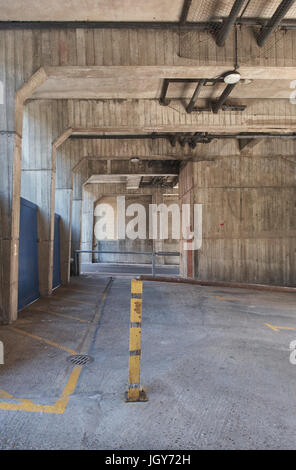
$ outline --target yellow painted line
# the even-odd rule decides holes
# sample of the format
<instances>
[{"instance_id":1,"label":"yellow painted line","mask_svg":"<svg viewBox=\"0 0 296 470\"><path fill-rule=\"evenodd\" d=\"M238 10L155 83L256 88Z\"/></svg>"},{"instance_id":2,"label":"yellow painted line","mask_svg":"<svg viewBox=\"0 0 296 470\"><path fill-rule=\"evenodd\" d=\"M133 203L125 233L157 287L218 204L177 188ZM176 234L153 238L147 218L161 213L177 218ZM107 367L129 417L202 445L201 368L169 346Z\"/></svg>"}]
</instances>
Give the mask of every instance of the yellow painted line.
<instances>
[{"instance_id":1,"label":"yellow painted line","mask_svg":"<svg viewBox=\"0 0 296 470\"><path fill-rule=\"evenodd\" d=\"M0 398L8 399L13 398L13 396L1 389L0 390Z\"/></svg>"},{"instance_id":2,"label":"yellow painted line","mask_svg":"<svg viewBox=\"0 0 296 470\"><path fill-rule=\"evenodd\" d=\"M10 327L9 325L8 329L32 338L56 348L63 350L71 354L78 354L77 352L71 349L42 337L29 333L21 329L14 327Z\"/></svg>"},{"instance_id":3,"label":"yellow painted line","mask_svg":"<svg viewBox=\"0 0 296 470\"><path fill-rule=\"evenodd\" d=\"M0 410L13 411L20 411L40 413L42 413L63 414L65 410L59 407L55 407L55 405L49 406L51 405L37 405L32 402L28 400L22 400L22 402L20 403L1 403L0 401Z\"/></svg>"},{"instance_id":4,"label":"yellow painted line","mask_svg":"<svg viewBox=\"0 0 296 470\"><path fill-rule=\"evenodd\" d=\"M225 301L234 300L236 299L230 298L223 298L225 297L216 296L216 298L222 301Z\"/></svg>"},{"instance_id":5,"label":"yellow painted line","mask_svg":"<svg viewBox=\"0 0 296 470\"><path fill-rule=\"evenodd\" d=\"M279 332L281 330L294 330L296 329L292 327L278 326L274 326L268 323L265 323L266 326L270 328L274 331Z\"/></svg>"},{"instance_id":6,"label":"yellow painted line","mask_svg":"<svg viewBox=\"0 0 296 470\"><path fill-rule=\"evenodd\" d=\"M30 412L55 413L59 413L59 414L64 412L65 411L60 408L53 405L39 405L35 404L29 400L19 399L14 398L12 399L16 401L19 403L14 403L0 402L0 408L1 410L12 411L23 411Z\"/></svg>"},{"instance_id":7,"label":"yellow painted line","mask_svg":"<svg viewBox=\"0 0 296 470\"><path fill-rule=\"evenodd\" d=\"M71 395L74 393L82 368L81 366L75 366L71 373L67 383L61 395L56 402L52 405L40 405L36 404L29 400L24 399L16 398L2 390L0 390L0 398L4 398L13 400L19 403L14 403L0 402L0 409L4 410L17 411L38 412L58 414L63 414L65 411Z\"/></svg>"},{"instance_id":8,"label":"yellow painted line","mask_svg":"<svg viewBox=\"0 0 296 470\"><path fill-rule=\"evenodd\" d=\"M63 414L65 411L71 396L74 393L82 368L81 366L75 366L72 371L61 395L53 405L38 405L27 399L16 398L4 391L0 389L0 398L13 400L18 403L4 402L0 402L0 410L20 411L59 414ZM10 329L42 341L71 353L72 354L78 354L76 352L38 336L36 336L14 327L7 327ZM101 309L100 307L92 323L99 320L101 315ZM107 296L107 291L101 300L101 305L103 304Z\"/></svg>"},{"instance_id":9,"label":"yellow painted line","mask_svg":"<svg viewBox=\"0 0 296 470\"><path fill-rule=\"evenodd\" d=\"M55 406L56 407L61 410L62 414L64 412L69 401L70 397L74 392L81 372L82 368L81 366L75 366L71 373L67 383L62 393L60 398L56 401Z\"/></svg>"},{"instance_id":10,"label":"yellow painted line","mask_svg":"<svg viewBox=\"0 0 296 470\"><path fill-rule=\"evenodd\" d=\"M90 321L88 320L82 319L78 317L70 315L60 313L51 311L37 307L35 307L30 310L33 310L43 312L48 314L73 320L83 323L88 323L89 325Z\"/></svg>"},{"instance_id":11,"label":"yellow painted line","mask_svg":"<svg viewBox=\"0 0 296 470\"><path fill-rule=\"evenodd\" d=\"M78 303L89 305L95 306L97 304L95 303L73 299L64 298L64 297L53 296L48 299L49 301L53 299L55 300L62 301Z\"/></svg>"}]
</instances>

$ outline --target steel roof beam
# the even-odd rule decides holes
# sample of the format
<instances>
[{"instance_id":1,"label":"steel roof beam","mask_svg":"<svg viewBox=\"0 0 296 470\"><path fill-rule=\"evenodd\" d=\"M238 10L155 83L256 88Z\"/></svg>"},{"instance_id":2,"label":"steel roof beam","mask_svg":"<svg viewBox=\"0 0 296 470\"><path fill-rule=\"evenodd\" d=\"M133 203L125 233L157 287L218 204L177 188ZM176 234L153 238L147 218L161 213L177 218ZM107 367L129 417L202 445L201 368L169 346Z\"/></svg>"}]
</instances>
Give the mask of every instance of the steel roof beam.
<instances>
[{"instance_id":1,"label":"steel roof beam","mask_svg":"<svg viewBox=\"0 0 296 470\"><path fill-rule=\"evenodd\" d=\"M115 21L111 22L87 21L0 21L0 30L30 30L61 29L74 29L78 28L95 29L146 29L157 30L202 31L213 31L220 27L224 19L222 17L221 20L194 22L186 22L182 24L179 22L127 22ZM264 26L266 23L266 18L255 17L253 18L249 17L241 18L241 17L236 20L235 24L239 25L254 26ZM296 29L296 19L283 19L278 27L285 29Z\"/></svg>"},{"instance_id":2,"label":"steel roof beam","mask_svg":"<svg viewBox=\"0 0 296 470\"><path fill-rule=\"evenodd\" d=\"M226 40L231 30L235 24L239 14L245 2L245 0L235 0L235 1L229 15L227 19L224 20L222 25L216 37L216 43L219 47L224 46Z\"/></svg>"},{"instance_id":3,"label":"steel roof beam","mask_svg":"<svg viewBox=\"0 0 296 470\"><path fill-rule=\"evenodd\" d=\"M283 0L277 9L272 17L265 26L263 26L257 38L257 44L261 47L264 45L268 38L273 32L276 28L278 26L279 26L281 21L295 2L295 0Z\"/></svg>"},{"instance_id":4,"label":"steel roof beam","mask_svg":"<svg viewBox=\"0 0 296 470\"><path fill-rule=\"evenodd\" d=\"M184 0L184 2L183 6L180 20L180 24L183 25L187 22L188 15L192 2L192 0Z\"/></svg>"}]
</instances>

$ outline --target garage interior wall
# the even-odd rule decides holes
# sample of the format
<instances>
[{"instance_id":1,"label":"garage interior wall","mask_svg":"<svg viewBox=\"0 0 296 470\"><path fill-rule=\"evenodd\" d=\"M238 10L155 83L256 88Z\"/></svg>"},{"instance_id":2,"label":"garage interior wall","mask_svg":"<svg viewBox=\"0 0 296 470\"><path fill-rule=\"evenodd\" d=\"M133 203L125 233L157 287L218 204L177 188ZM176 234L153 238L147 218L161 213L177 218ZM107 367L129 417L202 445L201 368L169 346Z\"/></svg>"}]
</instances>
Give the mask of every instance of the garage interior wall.
<instances>
[{"instance_id":1,"label":"garage interior wall","mask_svg":"<svg viewBox=\"0 0 296 470\"><path fill-rule=\"evenodd\" d=\"M123 251L152 252L153 248L153 241L149 239L149 205L152 204L152 195L138 196L125 196L125 201L126 211L133 204L141 204L144 208L146 212L146 237L142 240L138 239L134 240L127 238L124 240L118 240L118 232L117 221L118 217L117 196L105 196L96 201L94 205L94 214L96 214L101 204L108 204L113 209L114 217L114 238L109 240L101 240L97 239L94 232L94 228L101 218L101 217L94 215L93 236L93 249L100 251ZM93 262L112 263L141 264L151 264L151 256L143 255L130 255L102 254L100 255L94 255L92 259ZM125 225L127 225L134 217L125 216Z\"/></svg>"},{"instance_id":2,"label":"garage interior wall","mask_svg":"<svg viewBox=\"0 0 296 470\"><path fill-rule=\"evenodd\" d=\"M171 147L168 141L125 143L101 141L86 141L73 144L83 150L65 171L65 180L56 184L56 159L60 159L60 166L68 159L62 156L67 143L62 143L57 152L53 151L54 142L68 131L89 132L94 129L124 132L192 132L205 128L223 131L227 125L229 132L241 132L258 127L261 131L277 128L293 129L296 115L295 105L280 97L276 100L250 99L245 113L187 114L179 99L166 108L161 106L155 96L147 94L146 99L118 98L108 99L84 98L61 92L53 85L52 94L41 90L43 85L53 83L59 74L67 81L71 66L80 68L76 72L85 78L85 67L100 67L93 72L109 74L118 77L124 67L148 67L138 71L141 77L138 86L144 88L146 73L170 73L172 66L187 73L187 68L194 67L197 74L205 67L213 67L217 74L233 67L234 59L233 37L224 48L218 48L208 32L196 32L190 35L196 51L189 57L180 57L182 34L177 31L166 31L78 29L12 30L0 30L0 79L3 83L5 96L0 115L0 156L3 172L0 177L1 189L0 283L1 287L0 308L1 321L6 323L16 319L17 311L20 194L39 206L39 283L41 295L50 295L52 288L52 273L55 197L56 203L67 194L67 208L61 216L64 227L61 255L63 260L69 259L71 236L75 247L84 246L84 237L79 241L79 222L83 204L82 187L73 188L73 181L80 180L80 186L86 182L82 176L86 164L74 172L74 168L85 156L104 160L108 156L118 160L123 154L129 159L133 152L146 159L158 156L165 159L177 157L181 160L192 160L192 182L189 192L191 200L202 203L206 212L204 244L200 253L190 254L194 259L186 262L182 274L200 278L295 285L295 141L264 140L245 155L240 152L236 141L215 141L208 145L200 144L194 149L184 148L179 145ZM275 42L272 53L267 56L251 38L249 29L243 28L239 31L238 56L243 67L260 67L261 74L279 72L289 85L289 67L295 67L296 60L291 45L296 39L296 31L279 32L280 41ZM62 282L69 282L68 262L62 261ZM241 105L242 99L236 98L235 102Z\"/></svg>"}]
</instances>

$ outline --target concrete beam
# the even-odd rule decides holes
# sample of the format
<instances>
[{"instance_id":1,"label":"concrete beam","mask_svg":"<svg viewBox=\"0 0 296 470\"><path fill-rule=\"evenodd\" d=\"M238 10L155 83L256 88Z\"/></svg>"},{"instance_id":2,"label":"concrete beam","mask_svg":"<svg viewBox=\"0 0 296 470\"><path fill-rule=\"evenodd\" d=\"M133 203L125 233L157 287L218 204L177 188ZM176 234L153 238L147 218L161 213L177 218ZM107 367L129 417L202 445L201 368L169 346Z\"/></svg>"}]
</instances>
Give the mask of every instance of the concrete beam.
<instances>
[{"instance_id":1,"label":"concrete beam","mask_svg":"<svg viewBox=\"0 0 296 470\"><path fill-rule=\"evenodd\" d=\"M160 66L151 65L135 66L105 66L99 67L95 66L89 67L76 66L46 67L45 72L48 78L33 94L32 99L132 99L160 99L164 79L168 78L175 79L203 79L217 77L232 69L233 65L224 63L223 65L200 65L194 66L190 65ZM271 98L289 98L289 84L294 78L296 74L296 67L252 66L245 66L241 65L240 70L242 81L233 94L234 98L244 97L244 99ZM194 84L189 84L185 87L178 84L170 84L168 91L168 98L187 97L192 95ZM202 87L200 97L205 99L217 97L221 91L221 85L217 84L216 88ZM254 81L244 86L244 80Z\"/></svg>"},{"instance_id":2,"label":"concrete beam","mask_svg":"<svg viewBox=\"0 0 296 470\"><path fill-rule=\"evenodd\" d=\"M114 79L115 76L117 80L123 79L127 81L135 78L140 79L158 78L162 79L167 78L211 78L219 76L230 70L227 64L220 65L186 65L156 66L158 65L123 66L91 66L85 67L81 66L53 67L44 67L48 82L57 80L104 79ZM242 79L262 80L275 79L281 80L282 79L291 80L295 79L296 66L286 66L282 67L276 66L265 66L261 65L251 66L242 65L239 70ZM67 88L67 82L63 83Z\"/></svg>"},{"instance_id":3,"label":"concrete beam","mask_svg":"<svg viewBox=\"0 0 296 470\"><path fill-rule=\"evenodd\" d=\"M135 175L131 176L128 176L127 179L126 188L129 189L138 189L140 185L142 177L143 176L139 175L141 176Z\"/></svg>"}]
</instances>

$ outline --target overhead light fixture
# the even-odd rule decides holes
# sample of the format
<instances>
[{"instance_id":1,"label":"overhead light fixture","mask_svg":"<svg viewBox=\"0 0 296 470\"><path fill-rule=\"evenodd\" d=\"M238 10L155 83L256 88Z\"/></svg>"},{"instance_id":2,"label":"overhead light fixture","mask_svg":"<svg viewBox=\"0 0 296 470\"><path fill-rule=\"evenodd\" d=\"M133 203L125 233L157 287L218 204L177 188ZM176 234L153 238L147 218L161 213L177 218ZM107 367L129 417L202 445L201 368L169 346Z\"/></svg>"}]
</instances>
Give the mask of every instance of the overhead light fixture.
<instances>
[{"instance_id":1,"label":"overhead light fixture","mask_svg":"<svg viewBox=\"0 0 296 470\"><path fill-rule=\"evenodd\" d=\"M137 163L141 160L137 157L134 157L130 159L130 162L133 163Z\"/></svg>"},{"instance_id":2,"label":"overhead light fixture","mask_svg":"<svg viewBox=\"0 0 296 470\"><path fill-rule=\"evenodd\" d=\"M224 82L228 85L230 85L235 84L239 82L241 78L241 76L238 72L232 71L233 72L229 72L224 75Z\"/></svg>"}]
</instances>

